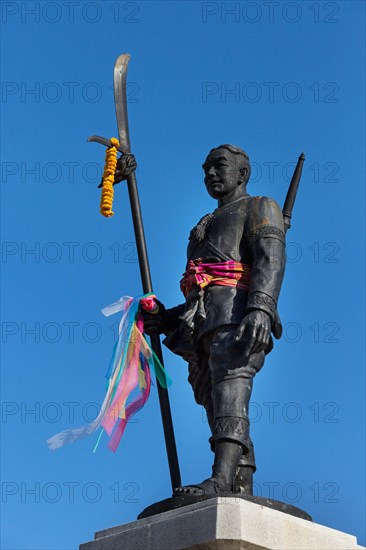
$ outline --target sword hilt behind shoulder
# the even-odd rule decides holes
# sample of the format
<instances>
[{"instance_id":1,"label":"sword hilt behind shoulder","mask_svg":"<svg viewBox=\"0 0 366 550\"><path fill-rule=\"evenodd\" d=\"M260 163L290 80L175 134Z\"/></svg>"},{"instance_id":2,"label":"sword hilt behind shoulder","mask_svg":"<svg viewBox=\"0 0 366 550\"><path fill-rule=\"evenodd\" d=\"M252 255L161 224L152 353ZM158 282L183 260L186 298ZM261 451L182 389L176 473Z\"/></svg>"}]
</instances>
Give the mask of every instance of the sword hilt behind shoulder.
<instances>
[{"instance_id":1,"label":"sword hilt behind shoulder","mask_svg":"<svg viewBox=\"0 0 366 550\"><path fill-rule=\"evenodd\" d=\"M284 205L282 212L284 221L285 233L291 226L291 220L293 208L301 177L303 165L305 158L304 153L301 153L298 160L286 197Z\"/></svg>"}]
</instances>

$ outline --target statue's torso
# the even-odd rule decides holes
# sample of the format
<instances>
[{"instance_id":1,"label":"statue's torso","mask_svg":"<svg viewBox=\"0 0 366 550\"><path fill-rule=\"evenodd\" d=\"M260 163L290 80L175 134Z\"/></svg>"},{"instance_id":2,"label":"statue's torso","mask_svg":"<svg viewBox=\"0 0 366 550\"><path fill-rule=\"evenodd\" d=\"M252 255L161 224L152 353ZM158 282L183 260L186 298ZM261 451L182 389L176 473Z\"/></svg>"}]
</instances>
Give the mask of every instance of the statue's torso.
<instances>
[{"instance_id":1,"label":"statue's torso","mask_svg":"<svg viewBox=\"0 0 366 550\"><path fill-rule=\"evenodd\" d=\"M198 331L199 335L225 324L240 324L246 314L248 295L256 295L251 300L258 301L274 315L273 306L277 301L285 267L283 214L276 202L266 197L253 197L246 195L216 209L211 215L205 216L191 232L187 253L187 260L200 259L204 262L224 262L230 260L247 264L252 267L249 291L238 287L210 285L204 290L204 306L206 318L200 325Z\"/></svg>"},{"instance_id":2,"label":"statue's torso","mask_svg":"<svg viewBox=\"0 0 366 550\"><path fill-rule=\"evenodd\" d=\"M200 258L205 262L220 262L230 260L251 264L251 254L244 237L248 216L252 202L252 197L248 196L214 210L208 222L204 218L197 238L196 226L191 233L187 251L187 261ZM211 285L204 291L204 307L207 318L199 325L199 335L206 333L220 326L227 324L239 324L245 315L248 294L246 290L225 286Z\"/></svg>"},{"instance_id":3,"label":"statue's torso","mask_svg":"<svg viewBox=\"0 0 366 550\"><path fill-rule=\"evenodd\" d=\"M250 263L251 259L250 252L244 238L244 234L246 229L246 222L253 198L248 196L217 209L212 213L206 227L197 232L202 233L197 239L196 232L196 228L192 230L187 251L187 260L192 260L200 258L205 261L219 262L220 261L232 260L244 263Z\"/></svg>"}]
</instances>

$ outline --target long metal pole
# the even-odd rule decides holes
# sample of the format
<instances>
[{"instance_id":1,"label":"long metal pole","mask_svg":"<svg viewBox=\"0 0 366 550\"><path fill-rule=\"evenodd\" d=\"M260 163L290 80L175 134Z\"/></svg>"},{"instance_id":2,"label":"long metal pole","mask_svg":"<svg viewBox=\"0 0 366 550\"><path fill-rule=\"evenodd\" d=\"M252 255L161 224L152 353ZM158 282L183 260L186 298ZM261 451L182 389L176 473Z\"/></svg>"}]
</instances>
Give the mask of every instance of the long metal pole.
<instances>
[{"instance_id":1,"label":"long metal pole","mask_svg":"<svg viewBox=\"0 0 366 550\"><path fill-rule=\"evenodd\" d=\"M130 54L122 54L117 58L114 69L114 92L119 141L118 151L128 155L131 151L128 124L127 101L126 89L127 83L127 69L130 58ZM152 292L152 285L142 218L135 171L133 171L127 178L128 189L140 270L143 290L144 294ZM157 380L158 394L167 454L171 480L173 490L181 485L181 479L174 433L168 392L166 388L163 388ZM151 347L164 367L159 333L150 335ZM107 147L111 147L111 141L99 136L91 136L87 140L100 143Z\"/></svg>"},{"instance_id":2,"label":"long metal pole","mask_svg":"<svg viewBox=\"0 0 366 550\"><path fill-rule=\"evenodd\" d=\"M132 172L127 178L128 190L131 208L136 243L141 277L143 290L144 293L152 292L152 285L145 238L135 172ZM177 452L169 399L168 390L160 385L157 380L158 393L164 434L172 486L172 490L181 485L181 479ZM150 336L152 348L156 355L164 367L160 338L158 334L154 334Z\"/></svg>"}]
</instances>

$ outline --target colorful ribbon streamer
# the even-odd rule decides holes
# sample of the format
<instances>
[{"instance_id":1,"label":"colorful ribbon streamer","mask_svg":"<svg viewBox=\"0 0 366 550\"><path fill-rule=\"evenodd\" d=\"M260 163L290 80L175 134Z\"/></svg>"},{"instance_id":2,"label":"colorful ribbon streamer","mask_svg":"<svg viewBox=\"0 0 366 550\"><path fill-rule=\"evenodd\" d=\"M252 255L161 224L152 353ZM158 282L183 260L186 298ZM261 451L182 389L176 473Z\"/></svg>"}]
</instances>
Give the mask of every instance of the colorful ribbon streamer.
<instances>
[{"instance_id":1,"label":"colorful ribbon streamer","mask_svg":"<svg viewBox=\"0 0 366 550\"><path fill-rule=\"evenodd\" d=\"M102 313L107 317L123 310L123 315L119 325L119 335L107 373L107 391L98 417L88 425L80 428L63 431L51 437L47 442L50 450L55 450L67 444L93 434L101 425L102 429L93 452L97 449L103 430L107 433L110 438L108 446L114 453L118 446L127 424L131 417L143 407L149 397L151 385L151 373L149 369L153 369L160 385L165 388L170 385L171 381L156 355L150 347L144 336L143 318L139 311L140 306L147 310L154 309L154 295L150 293L134 298L126 296L103 309ZM139 394L127 405L127 401L135 389L139 389Z\"/></svg>"}]
</instances>

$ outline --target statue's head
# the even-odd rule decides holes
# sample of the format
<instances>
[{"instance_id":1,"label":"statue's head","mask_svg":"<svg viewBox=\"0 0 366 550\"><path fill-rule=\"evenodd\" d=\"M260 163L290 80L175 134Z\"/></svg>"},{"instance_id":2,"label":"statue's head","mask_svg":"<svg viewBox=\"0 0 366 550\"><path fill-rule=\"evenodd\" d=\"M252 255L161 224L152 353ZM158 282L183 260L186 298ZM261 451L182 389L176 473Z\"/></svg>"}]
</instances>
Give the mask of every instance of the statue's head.
<instances>
[{"instance_id":1,"label":"statue's head","mask_svg":"<svg viewBox=\"0 0 366 550\"><path fill-rule=\"evenodd\" d=\"M245 151L238 147L229 144L225 144L212 149L209 153L203 165L205 176L204 181L209 194L214 198L219 199L235 189L236 187L241 186L245 189L250 176L251 169L248 155Z\"/></svg>"}]
</instances>

